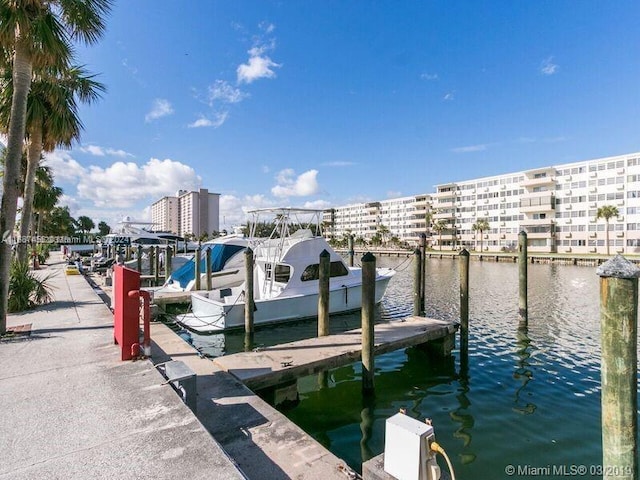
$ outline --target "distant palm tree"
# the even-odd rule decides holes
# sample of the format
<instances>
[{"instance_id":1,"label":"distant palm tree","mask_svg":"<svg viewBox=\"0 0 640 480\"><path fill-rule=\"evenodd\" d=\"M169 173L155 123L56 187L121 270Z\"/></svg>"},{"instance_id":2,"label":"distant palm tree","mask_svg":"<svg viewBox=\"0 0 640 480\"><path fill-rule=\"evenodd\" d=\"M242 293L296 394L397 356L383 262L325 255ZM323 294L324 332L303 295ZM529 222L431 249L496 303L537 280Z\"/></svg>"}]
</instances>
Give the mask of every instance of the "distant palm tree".
<instances>
[{"instance_id":1,"label":"distant palm tree","mask_svg":"<svg viewBox=\"0 0 640 480\"><path fill-rule=\"evenodd\" d=\"M378 227L378 233L380 236L382 244L386 246L390 233L391 233L389 229L386 225L382 224L381 223Z\"/></svg>"},{"instance_id":2,"label":"distant palm tree","mask_svg":"<svg viewBox=\"0 0 640 480\"><path fill-rule=\"evenodd\" d=\"M439 249L441 252L442 248L442 232L447 229L448 224L447 224L446 220L442 219L436 221L432 228L433 228L434 231L438 233L439 237Z\"/></svg>"},{"instance_id":3,"label":"distant palm tree","mask_svg":"<svg viewBox=\"0 0 640 480\"><path fill-rule=\"evenodd\" d=\"M37 170L36 175L33 204L33 210L37 217L37 222L36 235L39 235L42 229L42 225L43 217L54 209L59 199L63 195L63 190L59 187L55 186L52 174L49 167L40 165Z\"/></svg>"},{"instance_id":4,"label":"distant palm tree","mask_svg":"<svg viewBox=\"0 0 640 480\"><path fill-rule=\"evenodd\" d=\"M607 256L611 255L610 254L609 235L609 220L613 217L617 217L619 214L618 207L610 205L606 205L598 208L596 216L596 221L603 217L606 223L606 242Z\"/></svg>"},{"instance_id":5,"label":"distant palm tree","mask_svg":"<svg viewBox=\"0 0 640 480\"><path fill-rule=\"evenodd\" d=\"M29 1L0 1L0 42L4 54L0 68L12 70L13 91L10 118L7 130L7 158L3 179L3 193L0 205L0 235L14 230L17 206L19 169L25 134L27 111L27 101L34 69L49 67L65 67L73 55L72 40L79 39L88 44L95 43L105 29L104 18L110 9L112 0L33 0ZM0 336L6 332L6 320L11 249L9 244L3 241L0 245Z\"/></svg>"},{"instance_id":6,"label":"distant palm tree","mask_svg":"<svg viewBox=\"0 0 640 480\"><path fill-rule=\"evenodd\" d=\"M473 231L479 231L480 233L480 252L483 252L483 233L484 231L488 231L490 229L490 225L486 219L478 219L472 226Z\"/></svg>"}]
</instances>

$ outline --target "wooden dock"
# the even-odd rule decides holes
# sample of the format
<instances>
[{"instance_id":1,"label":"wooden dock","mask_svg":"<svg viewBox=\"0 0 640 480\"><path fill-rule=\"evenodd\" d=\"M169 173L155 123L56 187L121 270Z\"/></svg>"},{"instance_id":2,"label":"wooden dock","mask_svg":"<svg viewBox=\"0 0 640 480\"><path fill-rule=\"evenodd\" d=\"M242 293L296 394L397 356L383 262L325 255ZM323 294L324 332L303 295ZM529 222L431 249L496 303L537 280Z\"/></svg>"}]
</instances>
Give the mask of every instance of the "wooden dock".
<instances>
[{"instance_id":1,"label":"wooden dock","mask_svg":"<svg viewBox=\"0 0 640 480\"><path fill-rule=\"evenodd\" d=\"M303 340L264 348L254 351L234 354L217 358L213 361L217 366L233 375L254 391L293 381L300 377L353 363L361 358L361 329L356 329L339 334ZM423 317L408 317L407 319L375 324L374 352L377 355L420 344L432 344L444 354L449 354L453 346L457 324Z\"/></svg>"}]
</instances>

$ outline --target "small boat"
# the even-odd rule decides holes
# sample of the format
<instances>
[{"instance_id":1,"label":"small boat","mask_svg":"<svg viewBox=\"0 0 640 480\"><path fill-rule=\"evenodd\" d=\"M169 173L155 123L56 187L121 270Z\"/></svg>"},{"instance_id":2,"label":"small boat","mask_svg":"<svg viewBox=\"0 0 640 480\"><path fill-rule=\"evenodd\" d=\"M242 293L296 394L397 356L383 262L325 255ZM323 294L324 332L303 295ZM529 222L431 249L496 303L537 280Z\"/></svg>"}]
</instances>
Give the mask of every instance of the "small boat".
<instances>
[{"instance_id":1,"label":"small boat","mask_svg":"<svg viewBox=\"0 0 640 480\"><path fill-rule=\"evenodd\" d=\"M253 285L255 306L254 325L276 323L316 317L318 309L319 273L319 255L326 250L330 257L330 285L329 310L331 314L355 311L361 309L362 268L349 267L319 233L322 211L305 209L281 208L256 210L248 213L259 214L270 213L276 216L275 227L270 238L255 246L254 253ZM238 286L191 293L192 312L177 316L177 322L187 328L198 332L211 333L242 327L244 323L244 313L246 282ZM387 268L377 268L375 303L380 302L395 271ZM309 227L314 221L310 221L307 228L298 228L302 224L293 222L293 215L313 215L317 227L316 234ZM252 229L261 222L254 220Z\"/></svg>"}]
</instances>

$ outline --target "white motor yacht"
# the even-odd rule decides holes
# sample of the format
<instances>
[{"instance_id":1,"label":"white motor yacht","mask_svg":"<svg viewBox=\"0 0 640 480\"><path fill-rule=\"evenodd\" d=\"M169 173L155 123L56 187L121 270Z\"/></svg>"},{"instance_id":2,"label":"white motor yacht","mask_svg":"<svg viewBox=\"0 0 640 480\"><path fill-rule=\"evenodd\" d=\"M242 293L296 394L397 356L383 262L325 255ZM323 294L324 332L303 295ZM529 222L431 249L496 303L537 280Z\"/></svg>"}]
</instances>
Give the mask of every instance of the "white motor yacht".
<instances>
[{"instance_id":1,"label":"white motor yacht","mask_svg":"<svg viewBox=\"0 0 640 480\"><path fill-rule=\"evenodd\" d=\"M305 209L281 208L277 209L263 209L250 212L256 215L268 213L276 215L276 226L270 238L254 247L253 283L255 308L254 324L258 325L316 317L318 308L319 274L319 257L325 249L330 255L330 288L329 310L331 314L353 311L361 309L362 268L348 267L343 260L319 234L319 228L322 211ZM192 330L211 333L244 326L244 313L246 281L238 286L191 293L192 312L177 317L178 323ZM375 302L379 303L382 299L389 281L396 272L392 269L378 268L376 274L376 289ZM317 229L315 234L310 228L295 229L301 222L294 223L293 216L314 216ZM255 219L252 228L259 223Z\"/></svg>"}]
</instances>

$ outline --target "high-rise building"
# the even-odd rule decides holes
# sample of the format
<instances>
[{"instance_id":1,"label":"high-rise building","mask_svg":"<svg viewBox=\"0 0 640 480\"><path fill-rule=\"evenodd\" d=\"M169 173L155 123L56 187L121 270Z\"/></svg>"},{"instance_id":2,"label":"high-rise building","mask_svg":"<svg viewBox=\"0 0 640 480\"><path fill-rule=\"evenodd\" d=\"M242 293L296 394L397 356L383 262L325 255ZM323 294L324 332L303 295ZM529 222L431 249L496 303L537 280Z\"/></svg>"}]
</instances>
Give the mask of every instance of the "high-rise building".
<instances>
[{"instance_id":1,"label":"high-rise building","mask_svg":"<svg viewBox=\"0 0 640 480\"><path fill-rule=\"evenodd\" d=\"M179 230L179 203L177 197L170 196L166 196L152 204L151 211L152 221L154 225L154 229L160 231L172 232L177 234Z\"/></svg>"},{"instance_id":2,"label":"high-rise building","mask_svg":"<svg viewBox=\"0 0 640 480\"><path fill-rule=\"evenodd\" d=\"M196 191L178 191L176 196L167 196L153 203L151 207L151 214L155 230L171 232L181 236L190 235L197 237L219 231L219 193L209 193L207 189L200 189Z\"/></svg>"}]
</instances>

